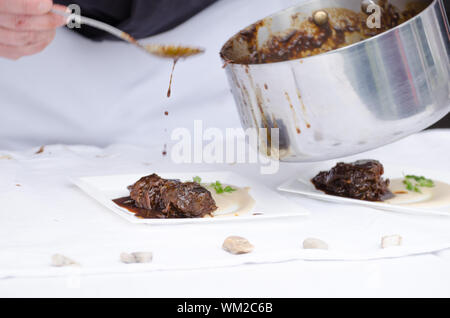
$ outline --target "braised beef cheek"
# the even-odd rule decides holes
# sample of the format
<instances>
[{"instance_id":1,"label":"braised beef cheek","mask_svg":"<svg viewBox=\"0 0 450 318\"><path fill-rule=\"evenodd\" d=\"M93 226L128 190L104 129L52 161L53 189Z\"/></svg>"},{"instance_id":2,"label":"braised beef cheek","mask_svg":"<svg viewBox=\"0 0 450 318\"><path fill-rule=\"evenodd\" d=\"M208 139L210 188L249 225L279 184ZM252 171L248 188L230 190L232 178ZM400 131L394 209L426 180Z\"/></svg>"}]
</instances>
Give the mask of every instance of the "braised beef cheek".
<instances>
[{"instance_id":1,"label":"braised beef cheek","mask_svg":"<svg viewBox=\"0 0 450 318\"><path fill-rule=\"evenodd\" d=\"M392 198L393 195L388 188L390 180L381 178L384 172L383 164L375 160L361 160L353 163L339 163L329 171L325 171L321 172L311 180L317 189L326 193L332 195L370 201L383 201Z\"/></svg>"},{"instance_id":2,"label":"braised beef cheek","mask_svg":"<svg viewBox=\"0 0 450 318\"><path fill-rule=\"evenodd\" d=\"M198 183L190 182L181 182L177 180L167 180L162 178L155 174L153 174L142 178L133 185L129 187L131 200L134 200L136 206L142 209L160 212L165 218L200 218L213 213L217 208L214 200L210 192Z\"/></svg>"}]
</instances>

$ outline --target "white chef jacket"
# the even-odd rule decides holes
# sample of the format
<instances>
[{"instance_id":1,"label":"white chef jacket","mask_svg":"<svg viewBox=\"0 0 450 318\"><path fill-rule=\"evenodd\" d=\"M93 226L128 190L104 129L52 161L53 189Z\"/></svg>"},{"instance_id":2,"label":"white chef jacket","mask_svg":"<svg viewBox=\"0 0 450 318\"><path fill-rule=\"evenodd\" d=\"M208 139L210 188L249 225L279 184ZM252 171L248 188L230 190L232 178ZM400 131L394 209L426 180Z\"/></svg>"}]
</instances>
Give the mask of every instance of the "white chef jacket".
<instances>
[{"instance_id":1,"label":"white chef jacket","mask_svg":"<svg viewBox=\"0 0 450 318\"><path fill-rule=\"evenodd\" d=\"M0 149L13 149L51 144L82 144L104 146L114 143L125 143L161 147L170 140L170 132L181 126L192 130L194 120L202 118L204 127L232 128L241 126L219 55L220 49L227 39L246 26L278 10L303 2L302 0L221 0L178 27L168 32L146 39L147 43L185 44L203 47L207 50L204 55L179 62L175 70L172 97L168 99L166 95L172 65L171 61L152 57L124 42L94 42L66 29L59 29L53 43L42 53L15 61L0 59Z\"/></svg>"}]
</instances>

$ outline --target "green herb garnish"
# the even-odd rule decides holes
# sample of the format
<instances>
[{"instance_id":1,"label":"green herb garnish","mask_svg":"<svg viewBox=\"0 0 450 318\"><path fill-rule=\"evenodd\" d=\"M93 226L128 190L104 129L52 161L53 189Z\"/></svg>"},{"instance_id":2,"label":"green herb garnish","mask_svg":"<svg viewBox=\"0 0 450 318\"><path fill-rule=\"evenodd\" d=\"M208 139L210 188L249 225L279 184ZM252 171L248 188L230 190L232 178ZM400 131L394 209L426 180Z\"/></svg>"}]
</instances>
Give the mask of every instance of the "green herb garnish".
<instances>
[{"instance_id":1,"label":"green herb garnish","mask_svg":"<svg viewBox=\"0 0 450 318\"><path fill-rule=\"evenodd\" d=\"M406 188L407 190L419 193L422 193L418 186L414 185L412 182L407 179L406 178L403 182L406 186Z\"/></svg>"},{"instance_id":2,"label":"green herb garnish","mask_svg":"<svg viewBox=\"0 0 450 318\"><path fill-rule=\"evenodd\" d=\"M231 187L232 186L227 186L224 188L222 184L218 181L214 182L216 183L211 183L210 186L213 187L217 194L230 193L235 191L237 190Z\"/></svg>"},{"instance_id":3,"label":"green herb garnish","mask_svg":"<svg viewBox=\"0 0 450 318\"><path fill-rule=\"evenodd\" d=\"M235 191L237 190L229 186L226 186L224 189L225 192L230 193Z\"/></svg>"},{"instance_id":4,"label":"green herb garnish","mask_svg":"<svg viewBox=\"0 0 450 318\"><path fill-rule=\"evenodd\" d=\"M230 193L231 193L237 190L233 188L230 186L225 186L224 188L220 181L216 181L215 183L211 183L210 186L215 190L217 194ZM202 179L198 176L194 176L196 177L193 177L193 182L200 184L201 184Z\"/></svg>"},{"instance_id":5,"label":"green herb garnish","mask_svg":"<svg viewBox=\"0 0 450 318\"><path fill-rule=\"evenodd\" d=\"M424 176L407 175L404 180L403 182L406 186L407 190L419 193L422 193L420 189L422 187L426 187L430 188L435 186L433 180L422 177Z\"/></svg>"},{"instance_id":6,"label":"green herb garnish","mask_svg":"<svg viewBox=\"0 0 450 318\"><path fill-rule=\"evenodd\" d=\"M201 184L202 179L198 176L194 176L196 177L193 177L193 182L200 184Z\"/></svg>"}]
</instances>

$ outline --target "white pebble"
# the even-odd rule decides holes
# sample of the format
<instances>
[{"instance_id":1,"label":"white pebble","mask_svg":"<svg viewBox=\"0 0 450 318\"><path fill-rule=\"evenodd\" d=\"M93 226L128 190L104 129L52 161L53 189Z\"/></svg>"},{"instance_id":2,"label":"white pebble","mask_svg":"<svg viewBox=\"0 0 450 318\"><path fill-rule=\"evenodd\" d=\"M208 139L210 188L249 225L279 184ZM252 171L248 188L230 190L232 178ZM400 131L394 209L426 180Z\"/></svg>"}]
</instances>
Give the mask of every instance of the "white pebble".
<instances>
[{"instance_id":1,"label":"white pebble","mask_svg":"<svg viewBox=\"0 0 450 318\"><path fill-rule=\"evenodd\" d=\"M150 252L139 252L127 253L123 252L125 253L121 253L120 258L122 262L127 264L140 263L149 263L151 262L153 258L153 254Z\"/></svg>"},{"instance_id":2,"label":"white pebble","mask_svg":"<svg viewBox=\"0 0 450 318\"><path fill-rule=\"evenodd\" d=\"M131 254L135 257L137 263L149 263L151 262L153 258L153 254L150 252L135 252Z\"/></svg>"},{"instance_id":3,"label":"white pebble","mask_svg":"<svg viewBox=\"0 0 450 318\"><path fill-rule=\"evenodd\" d=\"M135 263L135 257L131 254L123 252L120 256L120 260L124 263L128 264Z\"/></svg>"},{"instance_id":4,"label":"white pebble","mask_svg":"<svg viewBox=\"0 0 450 318\"><path fill-rule=\"evenodd\" d=\"M245 254L249 253L253 251L254 247L248 240L242 237L236 236L231 236L227 238L226 238L222 246L224 250L232 254L238 255L241 254Z\"/></svg>"},{"instance_id":5,"label":"white pebble","mask_svg":"<svg viewBox=\"0 0 450 318\"><path fill-rule=\"evenodd\" d=\"M308 238L304 240L303 244L303 248L306 249L317 249L328 250L328 248L329 248L327 243L319 239L315 238Z\"/></svg>"},{"instance_id":6,"label":"white pebble","mask_svg":"<svg viewBox=\"0 0 450 318\"><path fill-rule=\"evenodd\" d=\"M56 254L52 256L52 266L59 267L69 266L74 265L79 265L77 262L63 255L59 254Z\"/></svg>"},{"instance_id":7,"label":"white pebble","mask_svg":"<svg viewBox=\"0 0 450 318\"><path fill-rule=\"evenodd\" d=\"M386 236L382 237L381 242L381 247L384 249L390 247L397 246L401 246L402 244L403 239L402 238L400 235L388 235L390 236Z\"/></svg>"}]
</instances>

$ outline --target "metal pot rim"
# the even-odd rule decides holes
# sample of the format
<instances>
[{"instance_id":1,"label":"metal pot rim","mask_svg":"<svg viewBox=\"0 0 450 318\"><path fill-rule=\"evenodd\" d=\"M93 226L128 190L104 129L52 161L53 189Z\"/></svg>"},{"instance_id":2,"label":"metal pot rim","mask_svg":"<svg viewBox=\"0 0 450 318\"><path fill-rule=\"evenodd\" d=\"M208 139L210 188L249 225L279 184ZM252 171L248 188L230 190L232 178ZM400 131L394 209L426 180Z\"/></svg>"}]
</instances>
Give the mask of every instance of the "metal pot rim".
<instances>
[{"instance_id":1,"label":"metal pot rim","mask_svg":"<svg viewBox=\"0 0 450 318\"><path fill-rule=\"evenodd\" d=\"M432 0L432 2L423 10L421 12L410 19L384 32L377 35L361 41L352 44L347 46L336 49L323 53L311 56L298 59L294 59L282 61L263 63L236 63L227 61L221 56L222 61L223 61L229 65L244 66L255 68L262 67L269 65L280 64L315 58L316 58L336 53L340 53L341 51L353 48L359 45L362 45L370 41L376 41L378 38L389 35L390 33L394 32L424 15L436 5L440 0ZM311 0L301 5L294 6L284 9L255 22L242 29L243 30L252 26L258 23L258 21L262 21L275 16L291 9L303 6L315 1ZM226 41L221 50L222 52L225 47L232 39L238 35L240 31Z\"/></svg>"}]
</instances>

